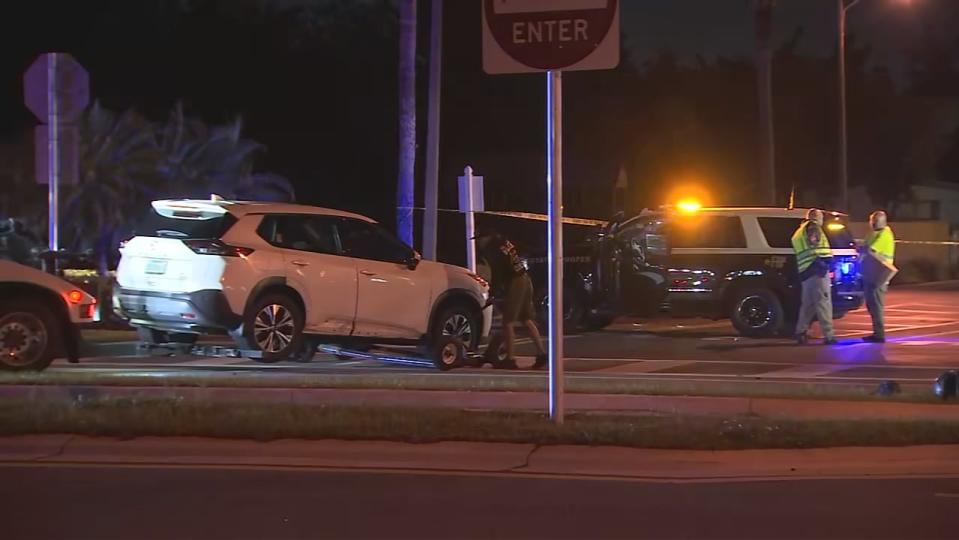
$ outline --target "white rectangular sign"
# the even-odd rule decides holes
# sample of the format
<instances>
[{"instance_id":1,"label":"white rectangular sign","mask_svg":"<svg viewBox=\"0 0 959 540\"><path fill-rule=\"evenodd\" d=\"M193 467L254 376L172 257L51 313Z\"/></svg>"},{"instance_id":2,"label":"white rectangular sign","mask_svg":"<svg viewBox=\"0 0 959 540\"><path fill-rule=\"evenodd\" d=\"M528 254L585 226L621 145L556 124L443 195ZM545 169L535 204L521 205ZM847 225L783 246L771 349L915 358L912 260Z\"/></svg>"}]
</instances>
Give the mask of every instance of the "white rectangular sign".
<instances>
[{"instance_id":1,"label":"white rectangular sign","mask_svg":"<svg viewBox=\"0 0 959 540\"><path fill-rule=\"evenodd\" d=\"M608 0L495 0L494 11L497 14L530 13L535 12L564 11L570 11L590 9L603 9L607 7Z\"/></svg>"}]
</instances>

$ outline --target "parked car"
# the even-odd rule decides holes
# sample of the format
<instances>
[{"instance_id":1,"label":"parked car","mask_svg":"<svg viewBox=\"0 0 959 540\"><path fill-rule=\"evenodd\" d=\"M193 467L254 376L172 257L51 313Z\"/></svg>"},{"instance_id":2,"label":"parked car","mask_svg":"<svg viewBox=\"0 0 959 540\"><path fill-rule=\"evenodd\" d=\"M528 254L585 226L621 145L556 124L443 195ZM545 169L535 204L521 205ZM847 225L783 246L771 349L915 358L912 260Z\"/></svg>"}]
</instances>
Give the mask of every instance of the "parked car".
<instances>
[{"instance_id":1,"label":"parked car","mask_svg":"<svg viewBox=\"0 0 959 540\"><path fill-rule=\"evenodd\" d=\"M99 319L97 302L94 297L63 280L30 267L8 261L0 260L0 369L16 371L27 370L44 370L55 358L64 357L73 362L77 362L80 352L80 334L78 325L95 322Z\"/></svg>"},{"instance_id":2,"label":"parked car","mask_svg":"<svg viewBox=\"0 0 959 540\"><path fill-rule=\"evenodd\" d=\"M706 208L690 211L667 208L646 212L628 219L613 220L589 242L565 252L565 312L569 326L589 329L602 328L620 313L653 316L660 313L730 320L739 333L745 336L764 337L791 333L798 315L801 288L790 238L805 216L806 209L758 208ZM846 215L830 211L826 216L825 230L833 251L832 292L834 315L837 319L862 306L863 296L856 245L849 231ZM529 263L540 297L545 302L545 258L530 259Z\"/></svg>"},{"instance_id":3,"label":"parked car","mask_svg":"<svg viewBox=\"0 0 959 540\"><path fill-rule=\"evenodd\" d=\"M122 246L114 297L114 310L138 329L142 341L150 344L194 342L200 334L227 332L239 348L260 353L252 356L266 363L312 355L314 342L325 341L350 345L389 344L437 344L443 336L458 335L469 349L475 349L489 332L491 317L485 307L489 288L485 280L463 268L422 260L418 254L373 220L356 214L302 205L214 200L163 200L152 203L152 211L133 237Z\"/></svg>"}]
</instances>

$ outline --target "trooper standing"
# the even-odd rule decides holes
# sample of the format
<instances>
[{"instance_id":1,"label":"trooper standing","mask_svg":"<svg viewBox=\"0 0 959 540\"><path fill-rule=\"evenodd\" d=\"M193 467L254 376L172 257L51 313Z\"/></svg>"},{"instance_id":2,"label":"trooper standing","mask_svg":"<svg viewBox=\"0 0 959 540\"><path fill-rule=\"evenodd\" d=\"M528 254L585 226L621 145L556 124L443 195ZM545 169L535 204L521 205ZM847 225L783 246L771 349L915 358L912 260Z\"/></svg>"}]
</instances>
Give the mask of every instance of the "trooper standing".
<instances>
[{"instance_id":1,"label":"trooper standing","mask_svg":"<svg viewBox=\"0 0 959 540\"><path fill-rule=\"evenodd\" d=\"M879 210L871 214L869 220L872 229L863 246L863 254L874 256L883 262L892 265L894 261L895 249L895 239L892 229L888 226L886 212ZM872 283L864 278L864 290L867 309L872 319L873 334L864 338L863 341L871 343L885 343L884 317L884 301L889 283Z\"/></svg>"},{"instance_id":2,"label":"trooper standing","mask_svg":"<svg viewBox=\"0 0 959 540\"><path fill-rule=\"evenodd\" d=\"M795 335L798 345L807 343L807 331L814 317L818 320L824 336L826 345L836 344L832 321L831 285L829 275L832 259L832 254L828 240L823 230L824 217L822 211L817 209L811 209L806 213L806 218L792 236L792 245L797 258L797 263L801 285L801 305Z\"/></svg>"}]
</instances>

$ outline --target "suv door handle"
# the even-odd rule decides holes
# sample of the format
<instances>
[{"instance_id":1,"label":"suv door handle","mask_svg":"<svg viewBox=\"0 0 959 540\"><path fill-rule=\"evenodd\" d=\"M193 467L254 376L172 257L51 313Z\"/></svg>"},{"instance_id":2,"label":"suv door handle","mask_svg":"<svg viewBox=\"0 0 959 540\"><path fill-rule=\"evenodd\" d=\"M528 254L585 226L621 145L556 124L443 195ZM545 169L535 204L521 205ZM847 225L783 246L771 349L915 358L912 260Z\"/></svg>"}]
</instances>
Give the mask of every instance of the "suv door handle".
<instances>
[{"instance_id":1,"label":"suv door handle","mask_svg":"<svg viewBox=\"0 0 959 540\"><path fill-rule=\"evenodd\" d=\"M368 276L375 276L376 274L375 272L367 270L362 270L359 272L363 275Z\"/></svg>"},{"instance_id":2,"label":"suv door handle","mask_svg":"<svg viewBox=\"0 0 959 540\"><path fill-rule=\"evenodd\" d=\"M291 264L302 267L309 266L309 262L304 261L300 260L295 260L291 261Z\"/></svg>"}]
</instances>

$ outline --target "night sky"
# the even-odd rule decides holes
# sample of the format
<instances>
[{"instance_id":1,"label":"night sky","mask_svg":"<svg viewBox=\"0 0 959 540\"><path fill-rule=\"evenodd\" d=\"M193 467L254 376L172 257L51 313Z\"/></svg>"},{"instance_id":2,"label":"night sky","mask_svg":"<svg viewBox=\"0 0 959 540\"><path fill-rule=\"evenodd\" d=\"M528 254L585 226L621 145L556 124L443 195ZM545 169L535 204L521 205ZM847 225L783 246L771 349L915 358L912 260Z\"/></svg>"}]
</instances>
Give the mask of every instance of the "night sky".
<instances>
[{"instance_id":1,"label":"night sky","mask_svg":"<svg viewBox=\"0 0 959 540\"><path fill-rule=\"evenodd\" d=\"M34 0L9 4L0 23L0 142L20 153L36 121L22 104L22 73L38 54L55 49L74 53L91 71L92 96L112 111L133 108L154 121L163 121L177 100L183 102L189 115L212 125L243 115L245 134L268 148L256 168L289 177L301 202L355 210L389 222L393 211L397 164L396 18L388 8L369 11L379 18L322 30L336 35L298 47L297 32L311 32L323 17L307 24L298 18L266 20L259 9L328 6L333 0ZM605 214L609 187L622 166L640 183L655 185L670 175L649 169L644 150L680 169L697 167L743 187L759 180L754 165L756 97L752 71L754 32L750 0L622 0L621 28L627 53L643 80L623 68L613 72L578 73L568 76L567 184L571 211L592 216ZM489 197L497 207L543 211L542 79L529 75L487 77L481 71L479 0L446 0L441 178L454 179L466 163L485 169L489 181L525 190L506 195L492 183ZM832 0L779 0L774 15L774 42L778 47L802 34L794 51L821 64L774 63L773 72L782 139L777 166L785 178L810 178L827 185L833 173L834 68L829 67L836 45L836 2ZM886 68L902 86L908 85L913 52L935 37L955 54L958 0L863 0L850 12L849 27L851 52L868 49L868 69ZM871 147L863 135L896 126L892 119L875 126L865 121L875 117L874 96L852 101L853 178L870 179ZM417 185L423 181L429 1L421 0L420 10ZM652 74L650 65L671 52L684 66L706 65L702 74ZM791 118L790 100L799 96L815 115ZM675 126L674 147L661 148L660 132ZM688 111L698 132L683 133L678 121ZM677 115L657 117L674 98L683 100ZM688 87L693 76L704 76L706 96ZM388 0L339 1L339 6L382 5ZM441 199L447 207L456 204L451 181ZM658 195L646 194L636 204L658 203ZM902 108L896 123L916 116ZM573 101L594 101L591 107L578 107ZM813 167L808 156L822 157Z\"/></svg>"},{"instance_id":2,"label":"night sky","mask_svg":"<svg viewBox=\"0 0 959 540\"><path fill-rule=\"evenodd\" d=\"M627 47L639 62L665 50L674 52L685 61L693 61L698 55L710 60L718 56L745 57L750 55L753 44L752 21L748 0L622 0L622 30ZM97 36L84 35L84 29L71 26L69 17L57 17L57 6L70 5L73 11L80 4L94 10L111 3L106 1L39 0L8 5L0 24L0 46L5 50L14 49L15 53L0 53L0 137L18 136L29 116L23 115L20 75L34 55L55 47L58 42L93 41ZM959 3L954 0L863 0L850 11L849 33L872 47L872 63L888 67L894 74L903 69L907 51L916 45L923 31L931 31L946 36L955 35L954 29L959 27ZM800 43L800 51L807 54L828 55L834 50L836 35L835 0L779 0L775 15L775 38L780 44L801 27L805 36ZM260 3L287 6L302 4L305 0L260 0ZM428 11L430 2L421 0L419 10ZM31 54L23 56L24 44L28 44ZM12 40L20 41L20 47L10 47ZM169 4L186 0L158 0ZM109 96L109 89L101 89L101 95ZM109 17L109 10L103 10L103 17ZM171 101L182 96L166 96ZM143 88L143 94L149 94L150 88Z\"/></svg>"}]
</instances>

